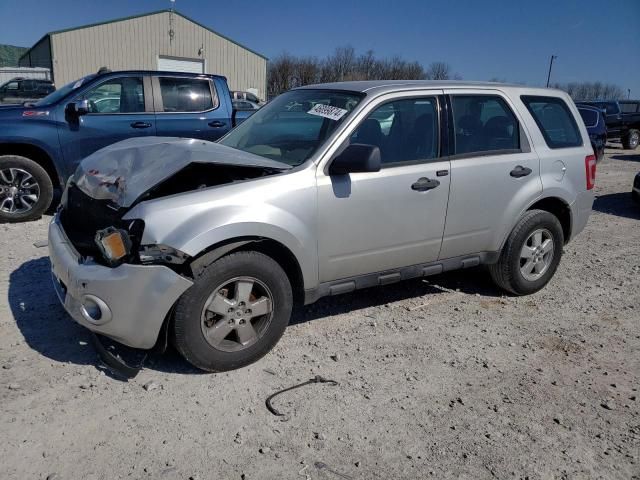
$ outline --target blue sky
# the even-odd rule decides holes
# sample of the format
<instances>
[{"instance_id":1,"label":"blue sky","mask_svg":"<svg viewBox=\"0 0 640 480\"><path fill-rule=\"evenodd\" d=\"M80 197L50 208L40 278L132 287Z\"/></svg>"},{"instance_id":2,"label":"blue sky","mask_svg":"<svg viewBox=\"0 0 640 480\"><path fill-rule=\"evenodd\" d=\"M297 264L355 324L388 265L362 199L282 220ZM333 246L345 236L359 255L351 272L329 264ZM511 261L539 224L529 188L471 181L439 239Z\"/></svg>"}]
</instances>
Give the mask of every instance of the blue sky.
<instances>
[{"instance_id":1,"label":"blue sky","mask_svg":"<svg viewBox=\"0 0 640 480\"><path fill-rule=\"evenodd\" d=\"M487 80L494 77L534 85L545 84L550 54L558 55L551 81L609 81L632 91L632 97L640 98L640 0L478 0L340 0L273 0L269 2L245 1L175 0L177 10L269 57L273 57L285 50L292 54L324 56L338 46L351 45L361 52L372 48L378 56L398 54L408 60L417 60L425 65L436 60L445 60L466 80ZM169 0L111 0L102 2L69 0L0 0L0 43L30 46L46 32L169 7Z\"/></svg>"}]
</instances>

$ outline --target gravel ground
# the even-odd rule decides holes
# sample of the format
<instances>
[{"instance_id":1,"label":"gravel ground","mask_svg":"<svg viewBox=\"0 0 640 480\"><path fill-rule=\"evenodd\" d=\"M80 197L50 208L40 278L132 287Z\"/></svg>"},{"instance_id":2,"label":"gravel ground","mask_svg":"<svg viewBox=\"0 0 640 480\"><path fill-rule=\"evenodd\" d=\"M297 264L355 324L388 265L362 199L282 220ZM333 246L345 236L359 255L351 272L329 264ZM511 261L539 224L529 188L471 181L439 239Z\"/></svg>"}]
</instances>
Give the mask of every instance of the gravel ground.
<instances>
[{"instance_id":1,"label":"gravel ground","mask_svg":"<svg viewBox=\"0 0 640 480\"><path fill-rule=\"evenodd\" d=\"M223 374L202 374L189 367L175 352L152 356L136 379L123 383L107 373L97 360L88 334L65 315L50 285L48 253L33 244L46 238L47 218L27 224L0 226L4 252L0 261L0 355L0 478L100 479L129 478L203 479L516 478L640 478L640 404L637 398L640 375L640 208L631 203L629 192L634 174L640 169L640 154L611 148L599 168L596 204L587 229L566 248L559 270L549 286L533 296L517 298L502 295L483 270L465 271L322 300L300 312L275 350L254 366ZM271 393L319 374L339 382L339 386L311 385L281 395L273 403L287 415L284 421L268 412L263 401Z\"/></svg>"}]
</instances>

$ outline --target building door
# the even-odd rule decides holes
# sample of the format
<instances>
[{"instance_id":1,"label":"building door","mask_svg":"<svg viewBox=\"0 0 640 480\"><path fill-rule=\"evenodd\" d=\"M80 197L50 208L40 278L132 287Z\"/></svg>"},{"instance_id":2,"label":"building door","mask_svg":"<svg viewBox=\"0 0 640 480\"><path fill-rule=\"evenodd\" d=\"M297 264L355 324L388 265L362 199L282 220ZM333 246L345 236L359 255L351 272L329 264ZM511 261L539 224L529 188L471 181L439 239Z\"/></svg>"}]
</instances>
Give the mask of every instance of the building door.
<instances>
[{"instance_id":1,"label":"building door","mask_svg":"<svg viewBox=\"0 0 640 480\"><path fill-rule=\"evenodd\" d=\"M162 71L179 72L200 74L204 73L204 60L198 60L181 58L171 57L158 57L158 71Z\"/></svg>"}]
</instances>

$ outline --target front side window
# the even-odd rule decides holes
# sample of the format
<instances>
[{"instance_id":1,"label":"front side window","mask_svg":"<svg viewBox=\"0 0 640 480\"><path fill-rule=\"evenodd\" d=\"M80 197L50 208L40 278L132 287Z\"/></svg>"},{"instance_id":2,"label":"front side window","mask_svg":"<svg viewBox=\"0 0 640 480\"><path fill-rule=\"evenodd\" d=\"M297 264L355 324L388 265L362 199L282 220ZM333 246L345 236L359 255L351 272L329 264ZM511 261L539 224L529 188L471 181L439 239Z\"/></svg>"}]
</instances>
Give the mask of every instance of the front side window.
<instances>
[{"instance_id":1,"label":"front side window","mask_svg":"<svg viewBox=\"0 0 640 480\"><path fill-rule=\"evenodd\" d=\"M455 136L455 154L466 154L488 152L496 152L512 153L520 150L519 124L510 108L501 97L494 95L453 95L451 98Z\"/></svg>"},{"instance_id":2,"label":"front side window","mask_svg":"<svg viewBox=\"0 0 640 480\"><path fill-rule=\"evenodd\" d=\"M553 149L575 147L582 145L582 140L580 132L571 112L565 102L560 97L526 96L522 96L521 99L533 117L543 135L548 146Z\"/></svg>"},{"instance_id":3,"label":"front side window","mask_svg":"<svg viewBox=\"0 0 640 480\"><path fill-rule=\"evenodd\" d=\"M203 79L184 78L176 77L160 77L159 80L164 112L201 112L214 109L214 100L212 96L209 80Z\"/></svg>"},{"instance_id":4,"label":"front side window","mask_svg":"<svg viewBox=\"0 0 640 480\"><path fill-rule=\"evenodd\" d=\"M259 101L259 99L254 95L250 93L247 93L246 96L246 100L250 101L251 102L258 103Z\"/></svg>"},{"instance_id":5,"label":"front side window","mask_svg":"<svg viewBox=\"0 0 640 480\"><path fill-rule=\"evenodd\" d=\"M303 89L285 92L260 109L219 141L223 145L255 154L293 166L299 165L310 158L348 116L364 96L356 92Z\"/></svg>"},{"instance_id":6,"label":"front side window","mask_svg":"<svg viewBox=\"0 0 640 480\"><path fill-rule=\"evenodd\" d=\"M145 111L143 82L142 77L122 77L108 80L83 94L81 98L89 101L89 114L96 114L138 113Z\"/></svg>"},{"instance_id":7,"label":"front side window","mask_svg":"<svg viewBox=\"0 0 640 480\"><path fill-rule=\"evenodd\" d=\"M18 82L9 82L5 88L9 91L13 91L18 90L19 84L18 86Z\"/></svg>"},{"instance_id":8,"label":"front side window","mask_svg":"<svg viewBox=\"0 0 640 480\"><path fill-rule=\"evenodd\" d=\"M428 160L438 157L438 111L436 99L432 97L397 100L387 103L377 108L360 124L351 137L350 143L373 145L380 149L382 165L397 164Z\"/></svg>"}]
</instances>

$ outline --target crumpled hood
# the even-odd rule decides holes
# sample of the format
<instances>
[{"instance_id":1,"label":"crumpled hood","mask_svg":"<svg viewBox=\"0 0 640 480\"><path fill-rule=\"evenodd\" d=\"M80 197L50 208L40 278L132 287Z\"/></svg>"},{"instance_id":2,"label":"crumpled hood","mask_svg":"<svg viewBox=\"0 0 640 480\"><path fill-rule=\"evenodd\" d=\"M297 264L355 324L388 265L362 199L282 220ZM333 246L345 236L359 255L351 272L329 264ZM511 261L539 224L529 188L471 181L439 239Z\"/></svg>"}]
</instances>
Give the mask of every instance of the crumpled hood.
<instances>
[{"instance_id":1,"label":"crumpled hood","mask_svg":"<svg viewBox=\"0 0 640 480\"><path fill-rule=\"evenodd\" d=\"M192 163L205 163L275 169L280 170L291 169L289 165L219 144L201 140L166 137L136 137L116 143L97 151L84 159L78 167L72 180L83 192L95 199L110 200L122 207L130 207L138 197Z\"/></svg>"}]
</instances>

